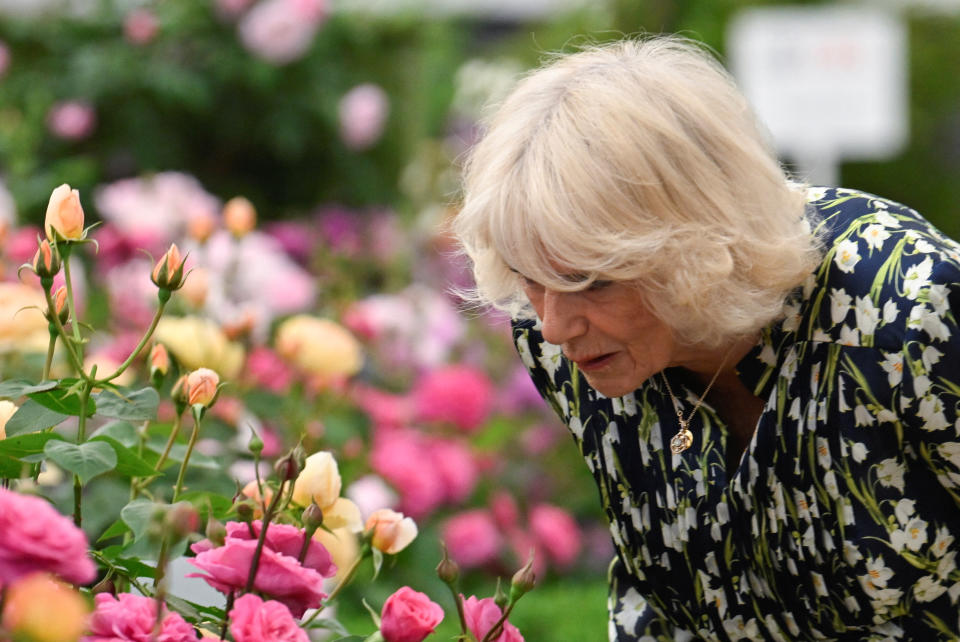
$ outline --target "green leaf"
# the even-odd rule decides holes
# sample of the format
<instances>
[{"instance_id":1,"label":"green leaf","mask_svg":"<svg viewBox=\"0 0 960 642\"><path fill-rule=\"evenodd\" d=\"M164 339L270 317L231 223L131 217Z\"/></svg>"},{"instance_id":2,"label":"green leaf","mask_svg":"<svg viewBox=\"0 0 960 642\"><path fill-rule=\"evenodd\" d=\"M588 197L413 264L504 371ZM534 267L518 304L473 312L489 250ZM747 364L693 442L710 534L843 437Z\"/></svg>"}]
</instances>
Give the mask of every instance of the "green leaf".
<instances>
[{"instance_id":1,"label":"green leaf","mask_svg":"<svg viewBox=\"0 0 960 642\"><path fill-rule=\"evenodd\" d=\"M192 452L189 464L189 468L198 468L214 470L218 470L222 469L222 464L214 458L200 453L196 449ZM174 463L181 463L186 454L187 444L181 443L176 443L171 447L166 464L168 467ZM147 448L158 454L162 453L166 443L166 439L158 436L152 436L148 441Z\"/></svg>"},{"instance_id":2,"label":"green leaf","mask_svg":"<svg viewBox=\"0 0 960 642\"><path fill-rule=\"evenodd\" d=\"M130 531L130 528L120 519L118 519L100 535L97 541L99 543L124 534L125 533Z\"/></svg>"},{"instance_id":3,"label":"green leaf","mask_svg":"<svg viewBox=\"0 0 960 642\"><path fill-rule=\"evenodd\" d=\"M67 419L69 415L56 412L29 398L10 418L5 427L8 438L15 435L43 430L57 425Z\"/></svg>"},{"instance_id":4,"label":"green leaf","mask_svg":"<svg viewBox=\"0 0 960 642\"><path fill-rule=\"evenodd\" d=\"M377 629L380 629L381 625L381 619L379 614L363 597L362 603L370 615Z\"/></svg>"},{"instance_id":5,"label":"green leaf","mask_svg":"<svg viewBox=\"0 0 960 642\"><path fill-rule=\"evenodd\" d=\"M39 432L20 435L0 440L0 455L4 455L12 458L18 459L32 455L40 454L44 453L44 447L47 442L51 440L63 440L59 435L49 432Z\"/></svg>"},{"instance_id":6,"label":"green leaf","mask_svg":"<svg viewBox=\"0 0 960 642\"><path fill-rule=\"evenodd\" d=\"M207 513L208 507L212 509L213 515L217 519L225 519L229 514L233 506L233 503L230 498L218 493L197 490L184 492L179 496L179 500L185 501L189 502L197 508L200 512L201 521L205 521L208 517Z\"/></svg>"},{"instance_id":7,"label":"green leaf","mask_svg":"<svg viewBox=\"0 0 960 642\"><path fill-rule=\"evenodd\" d=\"M34 384L24 380L11 380L0 383L0 398L17 399L25 395L36 392L40 392L50 390L58 386L57 381L46 381L39 384Z\"/></svg>"},{"instance_id":8,"label":"green leaf","mask_svg":"<svg viewBox=\"0 0 960 642\"><path fill-rule=\"evenodd\" d=\"M118 441L105 435L98 435L90 439L88 443L93 442L101 441L110 445L116 454L116 472L121 475L128 478L139 477L147 477L157 474L152 465L147 462L136 454L133 450L127 448Z\"/></svg>"},{"instance_id":9,"label":"green leaf","mask_svg":"<svg viewBox=\"0 0 960 642\"><path fill-rule=\"evenodd\" d=\"M350 634L344 625L334 618L325 618L323 619L317 619L310 623L309 628L314 629L314 628L327 630L334 634L342 636L349 636Z\"/></svg>"},{"instance_id":10,"label":"green leaf","mask_svg":"<svg viewBox=\"0 0 960 642\"><path fill-rule=\"evenodd\" d=\"M55 389L31 393L28 396L33 400L51 410L58 413L70 416L79 416L81 413L81 402L79 394L74 393L68 390L63 390L59 388ZM97 407L95 402L92 398L87 400L86 416L92 416L96 411Z\"/></svg>"},{"instance_id":11,"label":"green leaf","mask_svg":"<svg viewBox=\"0 0 960 642\"><path fill-rule=\"evenodd\" d=\"M25 463L17 459L1 455L0 456L0 478L8 478L6 479L19 478L24 472Z\"/></svg>"},{"instance_id":12,"label":"green leaf","mask_svg":"<svg viewBox=\"0 0 960 642\"><path fill-rule=\"evenodd\" d=\"M127 448L135 448L139 440L136 427L131 423L124 421L113 421L104 425L94 432L92 436L104 436L109 437L119 442Z\"/></svg>"},{"instance_id":13,"label":"green leaf","mask_svg":"<svg viewBox=\"0 0 960 642\"><path fill-rule=\"evenodd\" d=\"M159 396L156 390L150 386L136 390L127 388L109 389L92 396L96 399L98 415L102 416L137 422L155 420L159 401Z\"/></svg>"},{"instance_id":14,"label":"green leaf","mask_svg":"<svg viewBox=\"0 0 960 642\"><path fill-rule=\"evenodd\" d=\"M120 512L121 518L127 525L133 533L135 540L140 539L145 533L152 517L161 505L146 499L136 499L127 504Z\"/></svg>"},{"instance_id":15,"label":"green leaf","mask_svg":"<svg viewBox=\"0 0 960 642\"><path fill-rule=\"evenodd\" d=\"M117 464L117 456L114 450L109 444L98 441L87 442L79 445L60 440L51 440L44 445L44 452L47 457L66 470L79 476L81 483L85 483L94 477L114 469Z\"/></svg>"},{"instance_id":16,"label":"green leaf","mask_svg":"<svg viewBox=\"0 0 960 642\"><path fill-rule=\"evenodd\" d=\"M378 548L372 548L372 558L374 574L373 575L374 581L378 576L383 564L384 559L384 555Z\"/></svg>"}]
</instances>

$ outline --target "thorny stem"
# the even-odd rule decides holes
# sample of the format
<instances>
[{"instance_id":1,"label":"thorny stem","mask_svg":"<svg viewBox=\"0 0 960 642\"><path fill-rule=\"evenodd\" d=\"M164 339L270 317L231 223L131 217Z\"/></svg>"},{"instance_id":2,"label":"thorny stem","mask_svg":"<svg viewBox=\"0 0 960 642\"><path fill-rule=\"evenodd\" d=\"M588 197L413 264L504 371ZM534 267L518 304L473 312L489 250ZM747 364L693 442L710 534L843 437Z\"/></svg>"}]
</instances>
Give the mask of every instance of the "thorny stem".
<instances>
[{"instance_id":1,"label":"thorny stem","mask_svg":"<svg viewBox=\"0 0 960 642\"><path fill-rule=\"evenodd\" d=\"M231 590L228 595L225 610L225 614L219 638L221 640L225 640L229 622L229 614L233 607L235 598L235 592Z\"/></svg>"}]
</instances>

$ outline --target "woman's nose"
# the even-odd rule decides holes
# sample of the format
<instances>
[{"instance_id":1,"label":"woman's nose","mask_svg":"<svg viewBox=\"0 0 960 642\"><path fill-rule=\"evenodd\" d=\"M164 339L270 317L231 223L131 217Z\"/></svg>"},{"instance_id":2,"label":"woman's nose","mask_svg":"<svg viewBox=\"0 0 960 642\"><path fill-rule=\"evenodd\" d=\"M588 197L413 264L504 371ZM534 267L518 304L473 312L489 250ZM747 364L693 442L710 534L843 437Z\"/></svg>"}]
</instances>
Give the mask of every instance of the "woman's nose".
<instances>
[{"instance_id":1,"label":"woman's nose","mask_svg":"<svg viewBox=\"0 0 960 642\"><path fill-rule=\"evenodd\" d=\"M548 342L557 345L561 345L582 334L586 331L586 320L582 313L582 309L577 300L576 293L552 291L548 288L544 290L541 309L539 313L542 328L541 330L543 338Z\"/></svg>"}]
</instances>

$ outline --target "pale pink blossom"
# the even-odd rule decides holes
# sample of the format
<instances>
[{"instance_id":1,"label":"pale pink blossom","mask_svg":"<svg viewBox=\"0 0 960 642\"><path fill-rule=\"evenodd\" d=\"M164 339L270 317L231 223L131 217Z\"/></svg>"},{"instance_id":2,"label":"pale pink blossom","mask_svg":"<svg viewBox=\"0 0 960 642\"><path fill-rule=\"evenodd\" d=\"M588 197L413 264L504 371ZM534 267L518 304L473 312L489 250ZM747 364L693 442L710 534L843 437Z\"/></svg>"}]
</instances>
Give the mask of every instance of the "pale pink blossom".
<instances>
[{"instance_id":1,"label":"pale pink blossom","mask_svg":"<svg viewBox=\"0 0 960 642\"><path fill-rule=\"evenodd\" d=\"M349 485L345 492L345 496L352 500L360 510L361 516L364 521L375 511L381 508L395 508L398 498L396 494L384 481L380 476L369 474L359 478Z\"/></svg>"},{"instance_id":2,"label":"pale pink blossom","mask_svg":"<svg viewBox=\"0 0 960 642\"><path fill-rule=\"evenodd\" d=\"M151 10L144 8L139 8L131 11L124 17L124 35L127 41L135 45L145 45L152 41L156 36L159 30L160 24L156 14Z\"/></svg>"},{"instance_id":3,"label":"pale pink blossom","mask_svg":"<svg viewBox=\"0 0 960 642\"><path fill-rule=\"evenodd\" d=\"M366 386L358 384L352 389L354 400L368 415L375 429L388 429L409 426L413 418L413 405L407 396L389 393L370 386ZM345 321L346 326L353 331L357 332L356 328Z\"/></svg>"},{"instance_id":4,"label":"pale pink blossom","mask_svg":"<svg viewBox=\"0 0 960 642\"><path fill-rule=\"evenodd\" d=\"M96 577L96 568L88 553L88 543L85 535L71 520L57 512L49 503L39 497L24 495L0 488L0 531L3 537L3 544L0 548L0 585L9 585L22 576L35 572L48 572L74 584L86 584Z\"/></svg>"},{"instance_id":5,"label":"pale pink blossom","mask_svg":"<svg viewBox=\"0 0 960 642\"><path fill-rule=\"evenodd\" d=\"M259 346L254 348L249 352L244 370L245 375L249 382L256 386L278 393L286 391L292 382L294 377L293 371L275 351L263 346Z\"/></svg>"},{"instance_id":6,"label":"pale pink blossom","mask_svg":"<svg viewBox=\"0 0 960 642\"><path fill-rule=\"evenodd\" d=\"M389 111L389 99L383 88L371 83L364 83L353 88L342 97L338 106L340 125L340 136L348 148L356 150L364 150L375 144L382 135Z\"/></svg>"},{"instance_id":7,"label":"pale pink blossom","mask_svg":"<svg viewBox=\"0 0 960 642\"><path fill-rule=\"evenodd\" d=\"M233 608L229 613L230 623L229 628L235 642L309 642L309 638L304 630L300 628L287 607L282 603L275 601L264 601L258 596L248 592L236 600Z\"/></svg>"},{"instance_id":8,"label":"pale pink blossom","mask_svg":"<svg viewBox=\"0 0 960 642\"><path fill-rule=\"evenodd\" d=\"M467 445L461 442L442 438L435 438L428 441L426 445L427 455L443 485L445 489L445 494L444 498L447 503L458 503L466 500L473 491L478 480L480 472L475 458Z\"/></svg>"},{"instance_id":9,"label":"pale pink blossom","mask_svg":"<svg viewBox=\"0 0 960 642\"><path fill-rule=\"evenodd\" d=\"M408 429L380 430L374 440L370 456L371 468L399 491L401 497L400 510L416 518L424 517L438 507L445 501L446 493L443 482L429 458L425 444L426 438L415 430Z\"/></svg>"},{"instance_id":10,"label":"pale pink blossom","mask_svg":"<svg viewBox=\"0 0 960 642\"><path fill-rule=\"evenodd\" d=\"M486 374L480 369L465 365L452 365L434 370L428 373L417 382L413 395L417 418L423 421L451 424L466 432L473 432L482 426L491 411L493 399L493 386Z\"/></svg>"},{"instance_id":11,"label":"pale pink blossom","mask_svg":"<svg viewBox=\"0 0 960 642\"><path fill-rule=\"evenodd\" d=\"M444 617L444 610L426 595L404 586L391 595L385 602L382 610L380 632L386 642L420 642L432 633Z\"/></svg>"},{"instance_id":12,"label":"pale pink blossom","mask_svg":"<svg viewBox=\"0 0 960 642\"><path fill-rule=\"evenodd\" d=\"M47 117L47 125L51 132L56 136L63 139L72 141L84 139L90 135L96 126L96 115L93 107L89 102L80 100L70 100L57 103L50 110Z\"/></svg>"},{"instance_id":13,"label":"pale pink blossom","mask_svg":"<svg viewBox=\"0 0 960 642\"><path fill-rule=\"evenodd\" d=\"M168 611L166 605L162 606L161 626L157 636L153 635L154 626L157 622L157 603L154 599L128 593L121 593L115 597L108 593L99 593L94 596L95 610L90 619L89 626L91 635L82 638L81 642L186 642L198 639L194 629L179 614Z\"/></svg>"},{"instance_id":14,"label":"pale pink blossom","mask_svg":"<svg viewBox=\"0 0 960 642\"><path fill-rule=\"evenodd\" d=\"M479 640L483 640L487 634L496 624L502 616L502 611L494 602L493 598L486 598L478 600L475 596L471 596L463 601L464 615L468 630ZM524 642L524 639L517 628L508 621L504 621L502 633L492 640L492 642Z\"/></svg>"},{"instance_id":15,"label":"pale pink blossom","mask_svg":"<svg viewBox=\"0 0 960 642\"><path fill-rule=\"evenodd\" d=\"M511 415L533 409L542 409L547 407L544 402L525 367L519 364L510 371L508 376L504 378L504 382L497 395L497 405L498 411L505 415Z\"/></svg>"},{"instance_id":16,"label":"pale pink blossom","mask_svg":"<svg viewBox=\"0 0 960 642\"><path fill-rule=\"evenodd\" d=\"M336 574L336 567L328 551L317 541L311 539L303 564L298 559L305 535L303 530L284 524L269 524L254 584L254 590L269 596L286 605L295 617L299 617L308 609L318 607L326 595L323 591L323 579ZM216 548L208 539L197 543L190 548L198 555L190 562L206 573L194 573L189 577L201 577L217 590L225 593L245 588L262 523L256 519L249 525L238 522L228 522L226 526L227 534L224 545Z\"/></svg>"},{"instance_id":17,"label":"pale pink blossom","mask_svg":"<svg viewBox=\"0 0 960 642\"><path fill-rule=\"evenodd\" d=\"M499 555L503 541L491 512L483 509L476 509L457 514L446 521L442 529L442 538L452 559L465 569L482 566L496 560Z\"/></svg>"},{"instance_id":18,"label":"pale pink blossom","mask_svg":"<svg viewBox=\"0 0 960 642\"><path fill-rule=\"evenodd\" d=\"M326 0L263 0L247 12L240 21L238 28L241 41L244 47L257 56L274 65L284 65L299 59L307 53L325 16L326 8Z\"/></svg>"},{"instance_id":19,"label":"pale pink blossom","mask_svg":"<svg viewBox=\"0 0 960 642\"><path fill-rule=\"evenodd\" d=\"M531 510L529 516L530 529L540 548L545 551L551 562L561 567L569 566L578 556L582 548L582 538L579 526L569 513L558 507L546 504L537 504Z\"/></svg>"}]
</instances>

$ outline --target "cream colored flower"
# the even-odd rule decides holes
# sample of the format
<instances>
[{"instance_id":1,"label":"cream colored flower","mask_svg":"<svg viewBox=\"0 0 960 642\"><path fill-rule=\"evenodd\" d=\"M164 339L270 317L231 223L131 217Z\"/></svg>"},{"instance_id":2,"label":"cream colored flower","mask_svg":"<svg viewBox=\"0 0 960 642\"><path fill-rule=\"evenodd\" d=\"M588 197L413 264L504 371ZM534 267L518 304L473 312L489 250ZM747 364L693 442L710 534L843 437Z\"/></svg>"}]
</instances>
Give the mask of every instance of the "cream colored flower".
<instances>
[{"instance_id":1,"label":"cream colored flower","mask_svg":"<svg viewBox=\"0 0 960 642\"><path fill-rule=\"evenodd\" d=\"M335 322L307 315L298 315L285 320L278 328L275 340L275 347L279 354L305 372L323 376L350 376L358 372L362 364L362 357L359 343L350 332Z\"/></svg>"},{"instance_id":2,"label":"cream colored flower","mask_svg":"<svg viewBox=\"0 0 960 642\"><path fill-rule=\"evenodd\" d=\"M4 439L6 436L5 427L11 416L17 411L18 407L13 402L6 400L0 400L0 439Z\"/></svg>"},{"instance_id":3,"label":"cream colored flower","mask_svg":"<svg viewBox=\"0 0 960 642\"><path fill-rule=\"evenodd\" d=\"M366 523L366 531L371 533L371 543L373 547L387 554L395 554L403 550L416 538L418 531L415 522L401 513L388 509L379 509L369 516Z\"/></svg>"},{"instance_id":4,"label":"cream colored flower","mask_svg":"<svg viewBox=\"0 0 960 642\"><path fill-rule=\"evenodd\" d=\"M78 190L73 189L67 184L62 184L51 193L46 212L44 228L47 238L52 241L58 236L63 239L72 240L80 239L83 235L84 213L80 202Z\"/></svg>"},{"instance_id":5,"label":"cream colored flower","mask_svg":"<svg viewBox=\"0 0 960 642\"><path fill-rule=\"evenodd\" d=\"M342 486L342 482L337 463L332 454L327 451L320 451L308 457L295 482L292 500L302 506L308 506L313 502L324 511L324 523L326 523L326 512L340 496Z\"/></svg>"},{"instance_id":6,"label":"cream colored flower","mask_svg":"<svg viewBox=\"0 0 960 642\"><path fill-rule=\"evenodd\" d=\"M330 554L338 569L334 579L339 582L342 577L353 564L359 555L359 543L355 533L346 528L336 528L329 531L320 528L314 533L313 538L322 544Z\"/></svg>"},{"instance_id":7,"label":"cream colored flower","mask_svg":"<svg viewBox=\"0 0 960 642\"><path fill-rule=\"evenodd\" d=\"M49 338L48 323L43 313L46 308L46 303L42 292L37 288L20 283L10 282L0 282L0 353L15 352L44 352L47 348Z\"/></svg>"},{"instance_id":8,"label":"cream colored flower","mask_svg":"<svg viewBox=\"0 0 960 642\"><path fill-rule=\"evenodd\" d=\"M163 343L185 369L193 370L203 367L212 369L224 379L231 380L237 378L243 365L245 353L241 344L229 341L219 326L210 320L191 316L184 317L165 317L159 322L154 336L156 341Z\"/></svg>"},{"instance_id":9,"label":"cream colored flower","mask_svg":"<svg viewBox=\"0 0 960 642\"><path fill-rule=\"evenodd\" d=\"M334 501L334 503L323 510L323 526L331 530L340 529L345 529L353 533L358 533L363 530L363 522L361 512L358 506L351 499L340 497Z\"/></svg>"}]
</instances>

